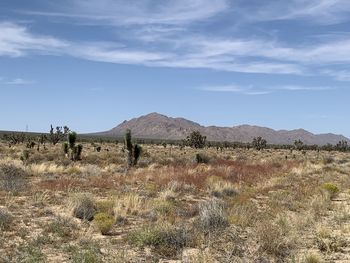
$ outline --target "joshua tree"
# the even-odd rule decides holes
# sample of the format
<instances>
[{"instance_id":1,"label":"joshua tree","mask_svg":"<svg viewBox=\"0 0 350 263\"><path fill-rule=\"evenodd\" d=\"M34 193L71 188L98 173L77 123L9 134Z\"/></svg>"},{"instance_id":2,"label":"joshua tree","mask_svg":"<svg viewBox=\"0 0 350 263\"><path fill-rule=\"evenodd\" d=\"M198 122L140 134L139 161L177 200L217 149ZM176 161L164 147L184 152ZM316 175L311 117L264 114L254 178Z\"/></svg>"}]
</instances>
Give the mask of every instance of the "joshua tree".
<instances>
[{"instance_id":1,"label":"joshua tree","mask_svg":"<svg viewBox=\"0 0 350 263\"><path fill-rule=\"evenodd\" d=\"M29 150L23 150L21 157L20 155L20 159L26 166L27 164L28 160L30 156L30 154Z\"/></svg>"},{"instance_id":2,"label":"joshua tree","mask_svg":"<svg viewBox=\"0 0 350 263\"><path fill-rule=\"evenodd\" d=\"M65 141L62 145L63 152L64 152L66 157L68 157L69 149L68 143L66 142Z\"/></svg>"},{"instance_id":3,"label":"joshua tree","mask_svg":"<svg viewBox=\"0 0 350 263\"><path fill-rule=\"evenodd\" d=\"M47 136L45 134L41 134L41 135L37 137L37 151L41 150L40 149L40 145L43 145L45 150L46 147L45 146L46 139L47 141Z\"/></svg>"},{"instance_id":4,"label":"joshua tree","mask_svg":"<svg viewBox=\"0 0 350 263\"><path fill-rule=\"evenodd\" d=\"M198 149L200 148L204 148L206 144L206 136L202 136L200 132L198 131L194 131L188 136L187 136L186 140L186 144L191 147L194 148Z\"/></svg>"},{"instance_id":5,"label":"joshua tree","mask_svg":"<svg viewBox=\"0 0 350 263\"><path fill-rule=\"evenodd\" d=\"M252 147L259 151L266 148L267 144L266 140L259 136L259 137L254 138L252 142Z\"/></svg>"},{"instance_id":6,"label":"joshua tree","mask_svg":"<svg viewBox=\"0 0 350 263\"><path fill-rule=\"evenodd\" d=\"M348 144L348 142L344 140L340 141L339 141L336 146L337 147L335 147L337 151L340 151L345 152L349 149Z\"/></svg>"},{"instance_id":7,"label":"joshua tree","mask_svg":"<svg viewBox=\"0 0 350 263\"><path fill-rule=\"evenodd\" d=\"M9 141L11 145L19 144L24 142L26 138L26 137L25 133L13 133L9 134L4 134L3 139L4 137L4 139Z\"/></svg>"},{"instance_id":8,"label":"joshua tree","mask_svg":"<svg viewBox=\"0 0 350 263\"><path fill-rule=\"evenodd\" d=\"M300 151L301 150L303 149L304 143L299 139L300 140L296 140L294 143L295 148Z\"/></svg>"},{"instance_id":9,"label":"joshua tree","mask_svg":"<svg viewBox=\"0 0 350 263\"><path fill-rule=\"evenodd\" d=\"M142 149L142 147L141 146L137 144L133 144L132 141L131 130L128 129L126 132L125 137L125 142L124 140L125 147L127 151L127 163L128 167L136 166L141 155Z\"/></svg>"},{"instance_id":10,"label":"joshua tree","mask_svg":"<svg viewBox=\"0 0 350 263\"><path fill-rule=\"evenodd\" d=\"M52 124L50 128L49 141L54 145L55 145L65 137L69 132L69 128L66 126L62 127L64 128L57 126L55 131L53 127Z\"/></svg>"},{"instance_id":11,"label":"joshua tree","mask_svg":"<svg viewBox=\"0 0 350 263\"><path fill-rule=\"evenodd\" d=\"M83 147L81 144L77 145L76 144L77 135L76 132L69 132L67 136L67 142L63 143L62 147L65 154L67 157L69 154L69 150L70 152L70 158L72 161L76 161L81 160L81 155Z\"/></svg>"}]
</instances>

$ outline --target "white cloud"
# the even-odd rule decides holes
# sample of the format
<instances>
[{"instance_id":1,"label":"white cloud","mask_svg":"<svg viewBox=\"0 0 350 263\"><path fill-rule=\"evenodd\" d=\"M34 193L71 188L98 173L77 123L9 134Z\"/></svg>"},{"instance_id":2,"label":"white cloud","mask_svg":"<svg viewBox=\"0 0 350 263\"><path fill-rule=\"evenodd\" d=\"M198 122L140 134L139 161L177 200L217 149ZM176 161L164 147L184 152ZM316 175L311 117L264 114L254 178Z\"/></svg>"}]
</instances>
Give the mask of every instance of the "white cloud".
<instances>
[{"instance_id":1,"label":"white cloud","mask_svg":"<svg viewBox=\"0 0 350 263\"><path fill-rule=\"evenodd\" d=\"M35 35L29 32L28 32L27 28L11 23L5 22L0 24L0 56L6 56L15 57L22 56L30 51L41 52L49 53L54 52L62 48L67 46L67 43L61 40L52 37Z\"/></svg>"},{"instance_id":2,"label":"white cloud","mask_svg":"<svg viewBox=\"0 0 350 263\"><path fill-rule=\"evenodd\" d=\"M60 1L60 3L53 6L54 11L34 11L22 10L21 13L36 15L61 17L67 19L78 19L80 23L95 24L126 25L161 24L178 25L200 20L214 16L226 10L229 6L229 0L178 0L174 1L170 0L155 1L147 0L140 1L134 0L71 0L67 1Z\"/></svg>"},{"instance_id":3,"label":"white cloud","mask_svg":"<svg viewBox=\"0 0 350 263\"><path fill-rule=\"evenodd\" d=\"M236 54L230 54L232 49L225 50L225 46L220 47L218 42L218 50L216 54L211 51L211 47L195 42L189 42L185 48L185 42L180 43L175 41L174 46L164 50L149 51L144 46L137 49L131 49L119 43L83 42L71 42L59 39L49 36L34 35L25 27L9 23L0 23L0 40L4 40L0 46L0 56L9 56L16 57L34 53L44 54L53 53L57 55L67 55L83 59L102 62L133 64L140 64L150 66L177 67L184 68L204 68L225 71L256 73L295 74L300 74L301 72L297 65L277 62L264 62L260 61L252 62L242 62L236 57L240 55L237 50ZM194 53L195 48L200 51ZM242 49L245 45L241 44Z\"/></svg>"},{"instance_id":4,"label":"white cloud","mask_svg":"<svg viewBox=\"0 0 350 263\"><path fill-rule=\"evenodd\" d=\"M250 89L252 87L242 88L241 86L232 84L234 85L213 86L209 86L203 87L198 88L201 90L207 91L222 92L242 92L246 90L246 89Z\"/></svg>"},{"instance_id":5,"label":"white cloud","mask_svg":"<svg viewBox=\"0 0 350 263\"><path fill-rule=\"evenodd\" d=\"M347 0L290 0L286 1L272 1L268 3L263 0L260 5L254 9L251 8L244 11L246 20L255 21L291 20L301 20L308 21L320 24L335 24L350 20L349 14L350 12L350 2Z\"/></svg>"},{"instance_id":6,"label":"white cloud","mask_svg":"<svg viewBox=\"0 0 350 263\"><path fill-rule=\"evenodd\" d=\"M5 84L12 85L26 85L31 84L34 82L32 81L27 80L20 78L15 78L17 79L10 80L5 82Z\"/></svg>"},{"instance_id":7,"label":"white cloud","mask_svg":"<svg viewBox=\"0 0 350 263\"><path fill-rule=\"evenodd\" d=\"M331 90L335 89L334 87L320 86L306 86L290 85L286 85L288 86L283 86L275 87L276 90L294 91L320 91Z\"/></svg>"},{"instance_id":8,"label":"white cloud","mask_svg":"<svg viewBox=\"0 0 350 263\"><path fill-rule=\"evenodd\" d=\"M312 45L305 45L301 47L287 47L278 42L261 39L235 39L176 34L177 38L164 36L160 36L155 47L144 43L139 39L134 39L134 49L122 43L104 42L77 42L60 39L55 37L35 34L31 33L28 28L17 24L5 22L0 24L0 56L16 57L31 54L50 54L70 56L93 61L113 63L143 65L155 67L200 68L232 72L278 74L313 75L321 75L330 76L338 80L349 81L349 72L343 70L339 71L330 69L331 64L343 64L350 63L350 41L347 37L343 39ZM161 27L156 27L155 31L173 34L173 30L168 31Z\"/></svg>"},{"instance_id":9,"label":"white cloud","mask_svg":"<svg viewBox=\"0 0 350 263\"><path fill-rule=\"evenodd\" d=\"M324 74L333 77L337 80L340 81L350 81L350 71L348 70L337 70L339 71L333 70L325 70L321 72Z\"/></svg>"},{"instance_id":10,"label":"white cloud","mask_svg":"<svg viewBox=\"0 0 350 263\"><path fill-rule=\"evenodd\" d=\"M198 87L197 89L205 91L216 92L230 92L242 94L247 95L263 95L273 93L279 91L297 92L300 91L320 91L331 90L336 89L331 87L313 86L307 86L289 85L285 86L267 87L259 87L251 85L247 86L243 86L235 84L231 84L229 85L206 86Z\"/></svg>"},{"instance_id":11,"label":"white cloud","mask_svg":"<svg viewBox=\"0 0 350 263\"><path fill-rule=\"evenodd\" d=\"M207 86L199 87L197 89L205 91L216 92L229 92L236 93L240 94L253 96L260 95L265 95L270 93L273 91L267 90L260 90L256 89L252 86L242 86L234 84L230 84L232 85Z\"/></svg>"}]
</instances>

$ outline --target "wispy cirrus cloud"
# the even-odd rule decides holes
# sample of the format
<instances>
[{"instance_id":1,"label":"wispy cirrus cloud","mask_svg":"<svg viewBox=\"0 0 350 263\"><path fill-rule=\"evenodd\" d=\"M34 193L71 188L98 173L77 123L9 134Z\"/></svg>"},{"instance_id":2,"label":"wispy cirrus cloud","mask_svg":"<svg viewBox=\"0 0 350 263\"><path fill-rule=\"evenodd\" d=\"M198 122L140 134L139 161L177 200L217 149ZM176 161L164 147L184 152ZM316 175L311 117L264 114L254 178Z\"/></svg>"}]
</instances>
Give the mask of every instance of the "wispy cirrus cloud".
<instances>
[{"instance_id":1,"label":"wispy cirrus cloud","mask_svg":"<svg viewBox=\"0 0 350 263\"><path fill-rule=\"evenodd\" d=\"M291 85L282 86L284 85L277 87L273 88L276 90L293 91L323 91L332 90L336 89L336 87L318 86L309 86Z\"/></svg>"},{"instance_id":2,"label":"wispy cirrus cloud","mask_svg":"<svg viewBox=\"0 0 350 263\"><path fill-rule=\"evenodd\" d=\"M22 78L16 78L5 82L5 84L12 85L27 85L35 83L33 82L35 81L27 80L26 80Z\"/></svg>"},{"instance_id":3,"label":"wispy cirrus cloud","mask_svg":"<svg viewBox=\"0 0 350 263\"><path fill-rule=\"evenodd\" d=\"M345 22L350 20L349 16L350 12L350 2L346 0L290 0L288 1L262 1L256 5L250 6L244 10L239 10L245 14L244 18L248 21L263 21L286 20L300 20L307 21L314 23L329 25Z\"/></svg>"},{"instance_id":4,"label":"wispy cirrus cloud","mask_svg":"<svg viewBox=\"0 0 350 263\"><path fill-rule=\"evenodd\" d=\"M88 60L112 63L137 64L161 67L196 68L203 68L224 71L251 73L282 74L294 74L299 75L316 74L312 67L314 65L318 66L327 63L350 63L350 59L347 55L350 51L350 40L331 42L302 48L284 47L279 42L257 39L246 40L240 39L229 39L188 36L172 41L167 38L162 40L166 45L155 50L141 44L135 48L130 48L123 43L101 42L85 42L71 41L49 36L45 36L31 33L26 27L12 23L0 23L0 56L7 56L16 57L31 54L45 54L66 55ZM327 71L323 70L319 75Z\"/></svg>"},{"instance_id":5,"label":"wispy cirrus cloud","mask_svg":"<svg viewBox=\"0 0 350 263\"><path fill-rule=\"evenodd\" d=\"M185 42L182 43L174 41L174 46L167 48L154 51L150 50L143 46L136 49L132 49L122 43L90 42L75 42L47 36L42 36L33 34L25 27L11 23L0 23L0 40L4 40L0 46L0 56L9 56L16 57L31 54L45 54L66 55L83 59L101 62L128 64L134 64L161 67L194 68L203 68L224 71L255 73L296 74L301 74L301 69L296 65L285 63L269 61L256 61L244 62L239 59L240 54L228 54L232 51L225 48L214 53L204 45L198 42L190 43L184 48ZM247 52L242 49L242 55ZM198 49L197 53L192 51Z\"/></svg>"},{"instance_id":6,"label":"wispy cirrus cloud","mask_svg":"<svg viewBox=\"0 0 350 263\"><path fill-rule=\"evenodd\" d=\"M58 51L67 46L66 42L53 37L48 36L36 35L31 33L24 27L13 23L7 22L2 22L0 25L0 56L18 57L28 53L28 52L33 51L37 53L50 53Z\"/></svg>"},{"instance_id":7,"label":"wispy cirrus cloud","mask_svg":"<svg viewBox=\"0 0 350 263\"><path fill-rule=\"evenodd\" d=\"M235 84L231 84L229 85L207 86L197 87L198 90L213 92L224 92L235 93L239 94L252 96L261 95L265 95L270 93L273 91L267 90L260 90L251 85L249 86L243 86Z\"/></svg>"},{"instance_id":8,"label":"wispy cirrus cloud","mask_svg":"<svg viewBox=\"0 0 350 263\"><path fill-rule=\"evenodd\" d=\"M82 24L109 25L121 35L116 42L80 41L32 33L27 27L12 23L0 23L0 55L16 57L31 54L51 54L74 57L93 61L124 64L143 65L153 67L163 67L209 69L218 71L272 74L285 74L305 76L325 76L344 81L348 81L345 70L341 67L350 63L350 39L348 34L336 39L331 38L308 42L288 44L277 39L256 36L237 37L230 35L217 35L212 31L210 35L202 30L196 30L192 26L223 15L229 11L234 13L242 10L251 17L258 20L290 19L322 17L325 19L331 17L342 17L350 3L343 0L292 0L287 3L278 1L269 1L252 5L245 5L240 2L234 3L227 0L212 1L206 0L152 1L98 0L89 0L85 1L77 0L64 0L65 4L59 3L44 4L45 8L37 10L16 10L29 15L46 16L62 18L61 23L72 23L73 20ZM340 69L332 69L332 65L340 65ZM271 17L271 13L279 14Z\"/></svg>"},{"instance_id":9,"label":"wispy cirrus cloud","mask_svg":"<svg viewBox=\"0 0 350 263\"><path fill-rule=\"evenodd\" d=\"M65 19L72 19L82 23L93 24L124 25L166 24L171 25L180 25L212 17L229 8L229 0L219 0L215 1L207 0L181 0L173 1L169 0L159 1L144 0L144 1L126 0L64 0L57 4L52 4L45 9L40 11L34 10L16 10L19 12L32 15L44 16L61 17Z\"/></svg>"},{"instance_id":10,"label":"wispy cirrus cloud","mask_svg":"<svg viewBox=\"0 0 350 263\"><path fill-rule=\"evenodd\" d=\"M7 78L0 77L0 84L9 85L27 85L35 83L34 81L28 80L22 78L6 79Z\"/></svg>"},{"instance_id":11,"label":"wispy cirrus cloud","mask_svg":"<svg viewBox=\"0 0 350 263\"><path fill-rule=\"evenodd\" d=\"M324 74L332 77L339 81L350 81L350 70L323 70L322 73Z\"/></svg>"},{"instance_id":12,"label":"wispy cirrus cloud","mask_svg":"<svg viewBox=\"0 0 350 263\"><path fill-rule=\"evenodd\" d=\"M228 92L246 95L263 95L282 91L289 92L312 91L324 91L337 89L337 87L315 86L290 85L282 86L284 85L272 87L260 87L253 85L243 86L245 85L231 84L228 85L219 85L207 86L197 87L196 89L204 91L217 92Z\"/></svg>"}]
</instances>

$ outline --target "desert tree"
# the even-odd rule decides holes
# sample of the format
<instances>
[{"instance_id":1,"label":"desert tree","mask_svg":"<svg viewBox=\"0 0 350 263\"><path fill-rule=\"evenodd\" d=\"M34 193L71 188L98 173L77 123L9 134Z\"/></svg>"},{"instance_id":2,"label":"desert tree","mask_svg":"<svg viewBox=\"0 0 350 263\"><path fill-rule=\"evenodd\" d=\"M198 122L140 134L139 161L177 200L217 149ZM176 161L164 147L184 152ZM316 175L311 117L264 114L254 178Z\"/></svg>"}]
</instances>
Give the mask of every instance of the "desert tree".
<instances>
[{"instance_id":1,"label":"desert tree","mask_svg":"<svg viewBox=\"0 0 350 263\"><path fill-rule=\"evenodd\" d=\"M203 148L205 147L206 143L206 136L200 135L202 134L198 131L194 131L190 133L191 134L187 136L186 141L186 145L190 146L191 147L196 149Z\"/></svg>"},{"instance_id":2,"label":"desert tree","mask_svg":"<svg viewBox=\"0 0 350 263\"><path fill-rule=\"evenodd\" d=\"M37 139L37 151L41 150L40 149L40 145L41 145L45 148L44 149L46 148L45 143L47 139L47 136L44 134L42 134L38 136Z\"/></svg>"},{"instance_id":3,"label":"desert tree","mask_svg":"<svg viewBox=\"0 0 350 263\"><path fill-rule=\"evenodd\" d=\"M346 152L348 150L349 150L348 142L344 140L340 141L336 144L335 148L337 151Z\"/></svg>"},{"instance_id":4,"label":"desert tree","mask_svg":"<svg viewBox=\"0 0 350 263\"><path fill-rule=\"evenodd\" d=\"M253 138L252 145L253 148L259 151L266 148L267 146L267 141L260 136L258 137Z\"/></svg>"},{"instance_id":5,"label":"desert tree","mask_svg":"<svg viewBox=\"0 0 350 263\"><path fill-rule=\"evenodd\" d=\"M55 145L66 137L70 130L69 129L67 126L62 127L58 126L54 129L52 125L50 126L50 130L48 138L50 142L54 145Z\"/></svg>"},{"instance_id":6,"label":"desert tree","mask_svg":"<svg viewBox=\"0 0 350 263\"><path fill-rule=\"evenodd\" d=\"M135 143L135 145L132 141L131 129L128 129L125 134L124 145L125 148L127 152L127 166L130 167L136 166L141 155L142 149L143 148L139 145Z\"/></svg>"},{"instance_id":7,"label":"desert tree","mask_svg":"<svg viewBox=\"0 0 350 263\"><path fill-rule=\"evenodd\" d=\"M76 161L81 160L81 155L83 148L84 147L80 144L76 145L77 136L76 132L72 132L72 131L67 133L67 142L64 142L62 146L62 148L66 156L69 156L70 154L70 158L72 161Z\"/></svg>"},{"instance_id":8,"label":"desert tree","mask_svg":"<svg viewBox=\"0 0 350 263\"><path fill-rule=\"evenodd\" d=\"M304 145L304 143L299 139L300 140L295 140L294 145L295 149L299 150L299 151L303 149Z\"/></svg>"},{"instance_id":9,"label":"desert tree","mask_svg":"<svg viewBox=\"0 0 350 263\"><path fill-rule=\"evenodd\" d=\"M25 133L14 133L14 132L12 133L3 135L3 139L9 141L10 145L14 145L22 143L26 140L26 136Z\"/></svg>"}]
</instances>

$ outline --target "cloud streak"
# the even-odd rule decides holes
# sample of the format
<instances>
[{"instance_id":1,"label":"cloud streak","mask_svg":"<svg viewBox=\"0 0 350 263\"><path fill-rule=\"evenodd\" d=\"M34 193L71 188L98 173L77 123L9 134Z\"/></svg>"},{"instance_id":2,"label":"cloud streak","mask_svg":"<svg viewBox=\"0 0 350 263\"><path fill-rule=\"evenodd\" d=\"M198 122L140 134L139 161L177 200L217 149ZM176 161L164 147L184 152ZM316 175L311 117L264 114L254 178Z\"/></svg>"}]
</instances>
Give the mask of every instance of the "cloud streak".
<instances>
[{"instance_id":1,"label":"cloud streak","mask_svg":"<svg viewBox=\"0 0 350 263\"><path fill-rule=\"evenodd\" d=\"M270 87L258 87L253 85L245 86L240 85L236 84L232 84L228 85L224 85L204 86L196 88L199 90L213 92L220 92L220 93L224 92L241 94L246 95L262 95L279 92L290 92L311 91L322 91L333 90L337 88L335 87L312 86L300 86L294 85Z\"/></svg>"},{"instance_id":2,"label":"cloud streak","mask_svg":"<svg viewBox=\"0 0 350 263\"><path fill-rule=\"evenodd\" d=\"M169 0L157 1L145 0L141 1L129 0L74 0L62 0L59 5L53 6L53 10L38 11L18 10L22 13L32 15L55 17L77 20L81 23L92 24L123 25L167 24L168 25L181 25L208 18L212 17L226 10L229 6L229 1L225 0L219 0L215 1L207 0L181 0L173 1Z\"/></svg>"},{"instance_id":3,"label":"cloud streak","mask_svg":"<svg viewBox=\"0 0 350 263\"><path fill-rule=\"evenodd\" d=\"M66 42L49 36L45 36L35 35L29 32L26 28L13 23L5 22L0 23L0 56L4 56L17 57L22 56L26 54L31 51L44 54L53 53L58 51L67 46Z\"/></svg>"},{"instance_id":4,"label":"cloud streak","mask_svg":"<svg viewBox=\"0 0 350 263\"><path fill-rule=\"evenodd\" d=\"M64 0L64 4L44 4L45 8L36 10L19 10L20 12L31 15L61 18L61 22L66 23L74 21L81 24L110 25L118 36L118 42L110 42L79 41L32 33L27 27L9 22L0 23L0 56L18 57L33 54L50 54L74 57L92 61L123 64L142 65L152 67L164 67L198 69L206 69L230 72L297 75L302 76L327 76L339 81L349 81L350 77L346 67L350 62L350 39L348 34L334 40L329 38L315 43L305 41L301 44L287 44L276 39L264 37L217 35L213 32L209 35L198 27L199 22L206 22L217 19L226 13L233 14L241 11L257 21L303 19L338 21L350 17L345 15L350 7L350 2L343 0L292 0L287 3L278 1L269 1L252 5L242 5L226 0L211 1L205 0L154 1L150 0L141 1L131 0L126 3L124 0ZM336 64L340 69L331 68Z\"/></svg>"},{"instance_id":5,"label":"cloud streak","mask_svg":"<svg viewBox=\"0 0 350 263\"><path fill-rule=\"evenodd\" d=\"M25 85L32 84L35 82L27 80L20 78L16 78L12 80L10 80L5 82L5 84L10 85Z\"/></svg>"},{"instance_id":6,"label":"cloud streak","mask_svg":"<svg viewBox=\"0 0 350 263\"><path fill-rule=\"evenodd\" d=\"M288 20L302 20L318 24L329 25L341 23L350 20L349 16L350 12L350 2L346 0L291 0L287 1L262 1L258 5L241 10L239 10L245 14L250 14L243 17L247 21L265 21Z\"/></svg>"}]
</instances>

